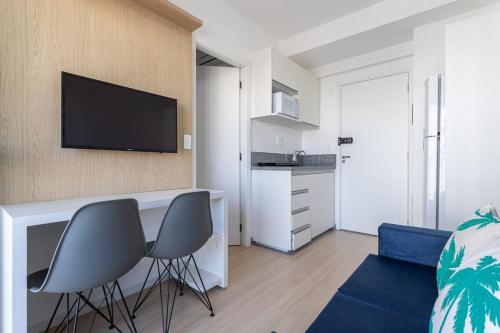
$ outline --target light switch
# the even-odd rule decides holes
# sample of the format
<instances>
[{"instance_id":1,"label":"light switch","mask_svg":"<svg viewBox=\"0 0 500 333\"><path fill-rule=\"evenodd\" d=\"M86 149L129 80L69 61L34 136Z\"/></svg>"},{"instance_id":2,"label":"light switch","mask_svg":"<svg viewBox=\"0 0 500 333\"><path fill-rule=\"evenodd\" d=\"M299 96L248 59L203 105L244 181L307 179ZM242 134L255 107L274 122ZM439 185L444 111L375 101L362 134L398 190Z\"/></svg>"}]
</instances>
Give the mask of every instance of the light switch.
<instances>
[{"instance_id":1,"label":"light switch","mask_svg":"<svg viewBox=\"0 0 500 333\"><path fill-rule=\"evenodd\" d=\"M191 150L192 148L192 139L191 135L184 135L184 149L187 150Z\"/></svg>"},{"instance_id":2,"label":"light switch","mask_svg":"<svg viewBox=\"0 0 500 333\"><path fill-rule=\"evenodd\" d=\"M283 136L278 136L280 135L276 136L276 145L283 145Z\"/></svg>"}]
</instances>

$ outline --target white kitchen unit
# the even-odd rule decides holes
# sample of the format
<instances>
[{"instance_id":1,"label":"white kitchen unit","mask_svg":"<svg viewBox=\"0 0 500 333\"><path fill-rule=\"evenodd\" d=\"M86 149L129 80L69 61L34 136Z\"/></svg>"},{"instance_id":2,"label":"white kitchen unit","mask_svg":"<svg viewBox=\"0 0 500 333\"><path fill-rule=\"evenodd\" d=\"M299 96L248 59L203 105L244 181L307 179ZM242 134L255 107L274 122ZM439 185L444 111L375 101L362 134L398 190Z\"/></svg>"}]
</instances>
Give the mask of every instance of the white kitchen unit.
<instances>
[{"instance_id":1,"label":"white kitchen unit","mask_svg":"<svg viewBox=\"0 0 500 333\"><path fill-rule=\"evenodd\" d=\"M252 118L255 119L300 129L317 129L320 125L320 82L318 78L272 48L269 47L251 54L252 72ZM299 99L299 106L300 114L299 119L295 119L274 114L272 111L272 92L282 91L283 86Z\"/></svg>"},{"instance_id":2,"label":"white kitchen unit","mask_svg":"<svg viewBox=\"0 0 500 333\"><path fill-rule=\"evenodd\" d=\"M252 223L253 234L252 239L255 243L283 251L294 251L307 244L313 238L334 227L334 174L332 169L300 171L263 169L252 171Z\"/></svg>"}]
</instances>

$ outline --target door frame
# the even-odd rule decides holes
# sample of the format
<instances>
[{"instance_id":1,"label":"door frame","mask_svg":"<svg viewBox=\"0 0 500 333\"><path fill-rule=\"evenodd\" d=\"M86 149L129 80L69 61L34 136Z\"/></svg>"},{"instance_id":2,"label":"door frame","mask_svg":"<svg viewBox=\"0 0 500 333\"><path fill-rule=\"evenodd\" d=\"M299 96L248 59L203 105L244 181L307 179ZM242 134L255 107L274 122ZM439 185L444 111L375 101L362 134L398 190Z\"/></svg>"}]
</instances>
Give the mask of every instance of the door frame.
<instances>
[{"instance_id":1,"label":"door frame","mask_svg":"<svg viewBox=\"0 0 500 333\"><path fill-rule=\"evenodd\" d=\"M240 245L245 246L251 246L250 234L251 208L251 160L250 145L251 139L250 104L251 72L250 63L233 55L228 51L211 44L207 41L203 41L193 36L192 47L192 107L193 111L192 116L192 181L193 187L197 187L196 144L196 66L196 50L198 49L240 69L240 77L241 87L240 92L239 123L239 142L241 158L240 163L240 223L241 227L240 238Z\"/></svg>"},{"instance_id":2,"label":"door frame","mask_svg":"<svg viewBox=\"0 0 500 333\"><path fill-rule=\"evenodd\" d=\"M407 117L406 136L407 157L406 170L406 225L411 225L412 207L412 192L410 180L410 175L412 162L411 139L413 123L413 74L411 69L399 69L393 71L383 72L373 75L361 75L358 77L343 81L338 84L337 90L339 98L338 101L339 112L338 125L338 131L339 135L342 135L342 87L364 82L376 80L404 74L406 74L408 79L408 88L407 92L408 96ZM336 221L338 221L336 228L340 230L342 227L341 210L342 212L342 163L339 163L343 154L341 145L338 150L339 155L337 159L338 163L338 177L336 181L336 208Z\"/></svg>"}]
</instances>

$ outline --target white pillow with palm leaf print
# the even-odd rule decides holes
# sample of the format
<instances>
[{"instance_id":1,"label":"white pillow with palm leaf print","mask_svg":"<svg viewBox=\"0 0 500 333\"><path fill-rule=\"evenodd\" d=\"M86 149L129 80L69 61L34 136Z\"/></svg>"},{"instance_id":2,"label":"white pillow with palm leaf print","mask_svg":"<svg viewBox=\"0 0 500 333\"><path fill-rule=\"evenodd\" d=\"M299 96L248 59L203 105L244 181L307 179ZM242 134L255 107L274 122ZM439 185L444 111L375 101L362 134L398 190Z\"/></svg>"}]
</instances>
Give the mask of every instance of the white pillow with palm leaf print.
<instances>
[{"instance_id":1,"label":"white pillow with palm leaf print","mask_svg":"<svg viewBox=\"0 0 500 333\"><path fill-rule=\"evenodd\" d=\"M452 332L457 333L466 332L481 333L500 332L500 220L493 206L488 205L475 212L473 217L460 225L450 238L441 255L437 270L437 279L439 294L434 306L430 324L430 332Z\"/></svg>"},{"instance_id":2,"label":"white pillow with palm leaf print","mask_svg":"<svg viewBox=\"0 0 500 333\"><path fill-rule=\"evenodd\" d=\"M489 247L491 243L498 242L500 238L500 220L497 211L493 205L488 204L475 211L473 215L459 226L453 235L458 249L465 245L467 248L466 258L470 259L478 252L482 253L484 249ZM452 239L450 239L446 247L447 249Z\"/></svg>"}]
</instances>

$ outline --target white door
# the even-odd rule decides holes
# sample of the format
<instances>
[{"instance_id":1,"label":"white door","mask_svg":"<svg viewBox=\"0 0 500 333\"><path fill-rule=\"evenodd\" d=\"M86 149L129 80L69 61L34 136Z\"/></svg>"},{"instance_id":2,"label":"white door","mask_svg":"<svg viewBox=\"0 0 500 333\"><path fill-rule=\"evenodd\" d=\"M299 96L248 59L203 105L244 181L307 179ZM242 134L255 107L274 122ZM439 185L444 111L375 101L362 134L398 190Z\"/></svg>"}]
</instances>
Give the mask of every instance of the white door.
<instances>
[{"instance_id":1,"label":"white door","mask_svg":"<svg viewBox=\"0 0 500 333\"><path fill-rule=\"evenodd\" d=\"M196 111L197 172L197 187L210 189L223 190L228 193L228 245L240 245L240 211L239 122L239 68L225 67L197 66Z\"/></svg>"},{"instance_id":2,"label":"white door","mask_svg":"<svg viewBox=\"0 0 500 333\"><path fill-rule=\"evenodd\" d=\"M341 198L340 229L376 235L378 226L382 223L407 224L408 172L408 116L409 98L408 85L409 81L408 74L405 73L342 86L341 91L341 137L353 137L353 143L340 145L340 176Z\"/></svg>"}]
</instances>

